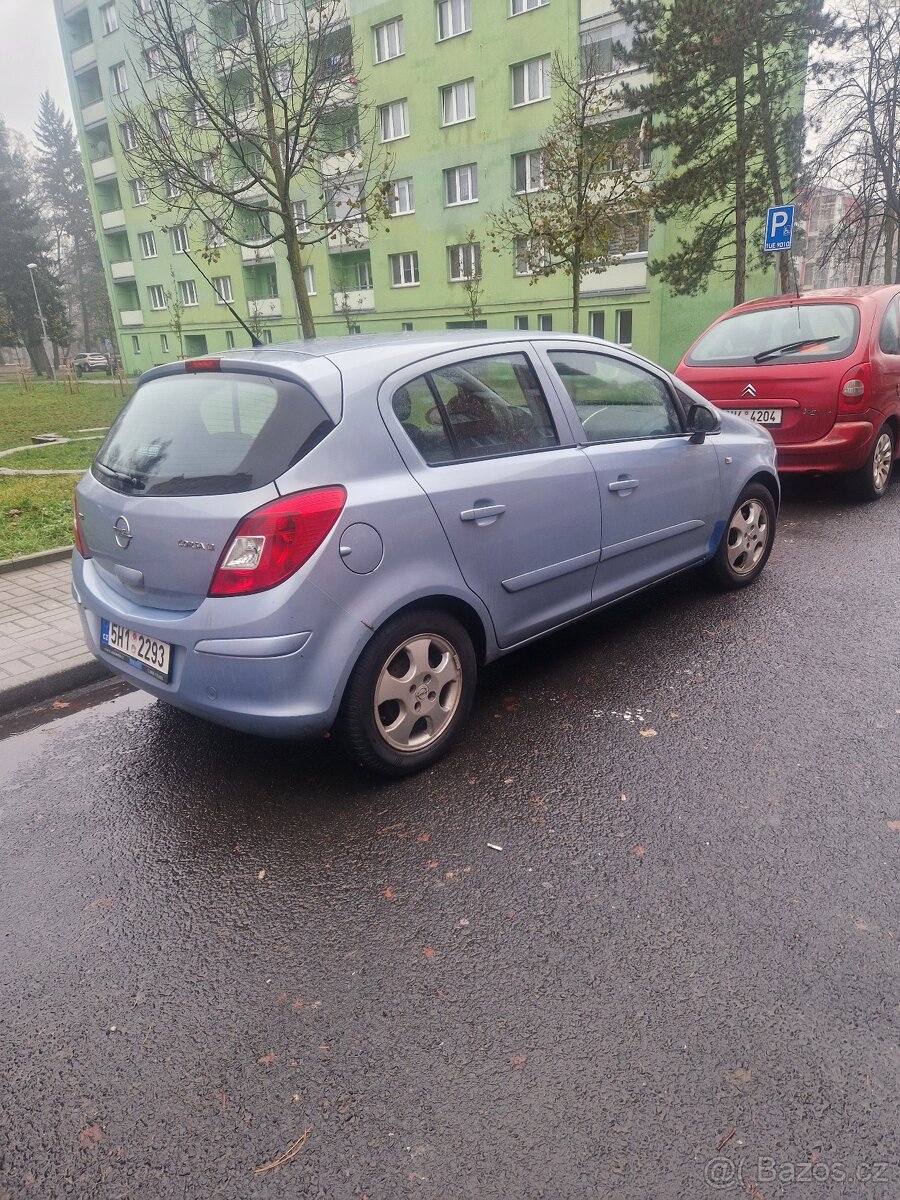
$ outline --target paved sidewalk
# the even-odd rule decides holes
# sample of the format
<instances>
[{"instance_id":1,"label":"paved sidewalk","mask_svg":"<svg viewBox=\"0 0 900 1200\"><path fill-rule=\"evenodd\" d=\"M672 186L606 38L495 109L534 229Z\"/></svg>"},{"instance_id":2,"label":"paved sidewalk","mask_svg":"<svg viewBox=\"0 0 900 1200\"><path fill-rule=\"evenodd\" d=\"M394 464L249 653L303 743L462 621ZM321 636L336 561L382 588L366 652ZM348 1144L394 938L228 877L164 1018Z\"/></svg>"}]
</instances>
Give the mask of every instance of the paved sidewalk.
<instances>
[{"instance_id":1,"label":"paved sidewalk","mask_svg":"<svg viewBox=\"0 0 900 1200\"><path fill-rule=\"evenodd\" d=\"M35 562L0 572L0 713L11 711L101 678L109 672L85 648L76 606L70 591L71 566L69 554L56 561L46 561L46 556L35 556Z\"/></svg>"}]
</instances>

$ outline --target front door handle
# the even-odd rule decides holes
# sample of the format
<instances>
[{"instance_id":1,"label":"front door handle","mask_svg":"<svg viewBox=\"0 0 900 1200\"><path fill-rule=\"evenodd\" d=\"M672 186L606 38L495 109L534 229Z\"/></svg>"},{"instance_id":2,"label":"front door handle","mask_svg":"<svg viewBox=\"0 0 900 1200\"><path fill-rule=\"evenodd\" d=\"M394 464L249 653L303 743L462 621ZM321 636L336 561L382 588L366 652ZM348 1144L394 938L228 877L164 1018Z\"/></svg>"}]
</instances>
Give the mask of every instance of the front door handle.
<instances>
[{"instance_id":1,"label":"front door handle","mask_svg":"<svg viewBox=\"0 0 900 1200\"><path fill-rule=\"evenodd\" d=\"M640 481L634 478L621 478L609 483L608 487L610 492L630 491L637 487Z\"/></svg>"},{"instance_id":2,"label":"front door handle","mask_svg":"<svg viewBox=\"0 0 900 1200\"><path fill-rule=\"evenodd\" d=\"M496 504L492 505L482 505L459 512L461 521L481 521L482 519L495 518L502 514L507 510L505 504Z\"/></svg>"}]
</instances>

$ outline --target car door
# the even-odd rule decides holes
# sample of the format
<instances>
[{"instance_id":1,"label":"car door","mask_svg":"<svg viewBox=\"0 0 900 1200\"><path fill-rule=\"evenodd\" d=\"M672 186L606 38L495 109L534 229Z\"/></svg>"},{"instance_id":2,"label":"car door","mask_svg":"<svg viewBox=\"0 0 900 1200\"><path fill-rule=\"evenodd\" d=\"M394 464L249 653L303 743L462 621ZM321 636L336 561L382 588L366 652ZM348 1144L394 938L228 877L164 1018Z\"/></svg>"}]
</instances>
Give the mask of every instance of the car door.
<instances>
[{"instance_id":1,"label":"car door","mask_svg":"<svg viewBox=\"0 0 900 1200\"><path fill-rule=\"evenodd\" d=\"M601 500L603 529L601 558L593 585L593 604L603 603L706 557L712 544L721 502L718 458L712 438L694 442L684 428L684 415L665 376L626 356L571 345L544 345L548 360L571 407L574 426L582 439L582 448L596 472Z\"/></svg>"},{"instance_id":2,"label":"car door","mask_svg":"<svg viewBox=\"0 0 900 1200\"><path fill-rule=\"evenodd\" d=\"M875 382L875 393L884 417L897 412L900 402L900 294L890 301L881 324L877 344L877 352L871 355L878 377Z\"/></svg>"},{"instance_id":3,"label":"car door","mask_svg":"<svg viewBox=\"0 0 900 1200\"><path fill-rule=\"evenodd\" d=\"M383 386L380 397L381 412L407 466L428 497L438 516L467 586L481 598L491 613L498 644L506 648L589 609L593 577L600 555L600 505L596 475L589 461L576 447L558 397L546 395L527 350L519 342L514 349L468 350L396 374Z\"/></svg>"}]
</instances>

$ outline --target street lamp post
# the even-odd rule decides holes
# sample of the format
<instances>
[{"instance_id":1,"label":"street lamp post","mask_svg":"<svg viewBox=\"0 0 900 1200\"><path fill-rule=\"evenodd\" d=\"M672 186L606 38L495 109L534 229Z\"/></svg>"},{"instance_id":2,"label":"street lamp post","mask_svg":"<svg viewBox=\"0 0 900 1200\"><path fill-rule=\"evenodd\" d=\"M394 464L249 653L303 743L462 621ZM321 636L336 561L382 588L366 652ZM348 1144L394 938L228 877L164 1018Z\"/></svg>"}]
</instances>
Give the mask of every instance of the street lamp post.
<instances>
[{"instance_id":1,"label":"street lamp post","mask_svg":"<svg viewBox=\"0 0 900 1200\"><path fill-rule=\"evenodd\" d=\"M42 342L54 382L56 382L56 373L51 352L44 318L39 299L35 279L34 272L37 268L37 263L30 263L26 265L30 273L42 334Z\"/></svg>"}]
</instances>

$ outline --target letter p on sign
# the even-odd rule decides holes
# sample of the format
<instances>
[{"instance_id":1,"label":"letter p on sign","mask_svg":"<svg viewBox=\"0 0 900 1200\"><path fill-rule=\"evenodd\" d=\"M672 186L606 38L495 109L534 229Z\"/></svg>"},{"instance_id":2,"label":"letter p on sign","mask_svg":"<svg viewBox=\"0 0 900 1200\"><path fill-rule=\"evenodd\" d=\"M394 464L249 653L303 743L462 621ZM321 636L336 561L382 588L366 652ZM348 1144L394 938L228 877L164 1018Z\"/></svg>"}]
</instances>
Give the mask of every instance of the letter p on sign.
<instances>
[{"instance_id":1,"label":"letter p on sign","mask_svg":"<svg viewBox=\"0 0 900 1200\"><path fill-rule=\"evenodd\" d=\"M790 250L791 249L794 218L794 205L772 206L767 210L765 228L764 251L769 252Z\"/></svg>"}]
</instances>

